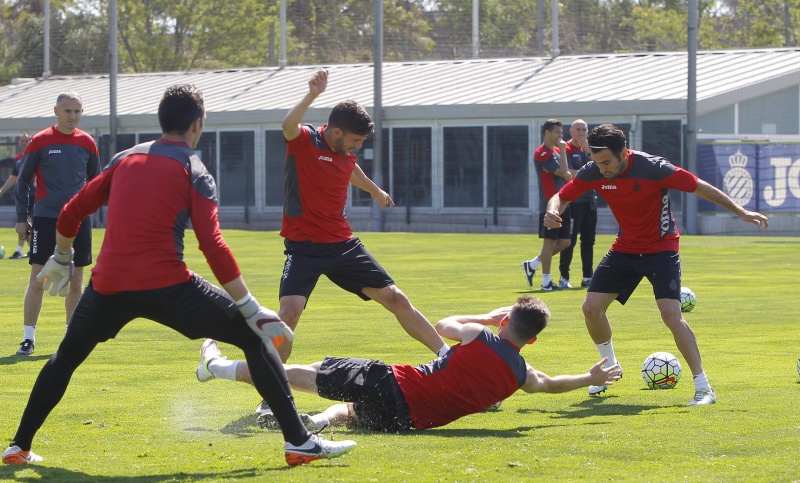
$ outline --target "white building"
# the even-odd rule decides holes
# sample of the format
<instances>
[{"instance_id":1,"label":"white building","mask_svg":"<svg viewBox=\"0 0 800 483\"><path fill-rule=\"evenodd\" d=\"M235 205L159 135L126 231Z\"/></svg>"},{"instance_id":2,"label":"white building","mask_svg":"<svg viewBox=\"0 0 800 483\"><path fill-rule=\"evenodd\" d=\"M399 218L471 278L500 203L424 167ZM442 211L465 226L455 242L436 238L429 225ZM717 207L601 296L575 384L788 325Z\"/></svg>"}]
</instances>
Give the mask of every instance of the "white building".
<instances>
[{"instance_id":1,"label":"white building","mask_svg":"<svg viewBox=\"0 0 800 483\"><path fill-rule=\"evenodd\" d=\"M558 118L567 126L578 117L593 125L611 121L628 132L630 147L665 156L676 165L685 166L685 133L687 102L687 53L672 52L425 62L386 63L383 67L383 183L398 205L385 211L384 229L388 231L537 232L538 199L531 154L540 143L540 126L549 118ZM222 226L253 229L279 229L282 209L284 145L280 125L283 116L307 91L307 82L316 66L299 66L120 75L118 79L118 150L158 137L157 105L166 85L192 82L206 94L207 122L198 151L218 183ZM755 141L771 143L800 143L800 48L700 52L697 59L698 143ZM24 80L0 88L0 158L15 154L15 137L22 131L34 133L56 122L52 109L58 93L71 89L83 95L85 112L80 127L96 136L105 163L108 159L109 76L71 76ZM323 125L332 106L345 98L355 99L373 113L373 66L369 64L323 66L330 70L328 90L314 102L304 121ZM701 211L697 225L700 233L751 233L750 227L726 214ZM355 231L370 228L370 196L352 187L348 212ZM800 211L773 215L769 232L777 234L800 233ZM800 203L800 160L787 158L788 184L782 192L790 201ZM358 161L371 176L374 154L368 139ZM8 194L0 202L0 220L13 221L13 199ZM615 232L616 225L607 208L601 208L600 232ZM673 194L674 210L680 221L684 195ZM703 177L723 188L723 172L717 180ZM769 212L776 207L762 203L758 211ZM7 176L8 168L0 167L2 177Z\"/></svg>"}]
</instances>

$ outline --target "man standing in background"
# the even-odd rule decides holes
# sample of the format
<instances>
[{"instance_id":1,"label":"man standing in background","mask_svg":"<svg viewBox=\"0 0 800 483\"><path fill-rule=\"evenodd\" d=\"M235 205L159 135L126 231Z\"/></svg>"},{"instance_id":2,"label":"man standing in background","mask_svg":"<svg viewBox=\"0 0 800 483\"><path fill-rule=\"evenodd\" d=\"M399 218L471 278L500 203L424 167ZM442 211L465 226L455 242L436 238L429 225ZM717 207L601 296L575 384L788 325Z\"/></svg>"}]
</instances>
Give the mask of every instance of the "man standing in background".
<instances>
[{"instance_id":1,"label":"man standing in background","mask_svg":"<svg viewBox=\"0 0 800 483\"><path fill-rule=\"evenodd\" d=\"M562 135L562 123L555 119L548 119L543 126L543 144L534 152L534 164L538 177L539 195L539 238L543 239L541 252L532 259L522 263L528 285L533 287L533 278L536 271L541 267L542 271L542 279L541 290L546 291L560 290L560 286L552 281L551 268L552 257L568 246L570 241L570 224L566 223L558 229L550 229L544 226L543 219L548 201L572 176L567 165L567 161L561 149L557 145L563 146ZM569 216L567 212L565 219Z\"/></svg>"},{"instance_id":2,"label":"man standing in background","mask_svg":"<svg viewBox=\"0 0 800 483\"><path fill-rule=\"evenodd\" d=\"M78 128L83 111L82 100L77 92L64 92L58 95L54 112L58 120L56 124L34 135L25 151L25 157L16 186L16 230L21 240L30 237L31 255L29 260L31 272L24 300L24 334L17 355L30 355L34 352L35 330L43 300L43 287L37 276L55 249L56 239L56 223L61 209L86 183L100 173L98 149L92 137ZM87 217L81 225L74 243L75 254L74 258L75 272L66 290L65 308L67 325L81 295L83 286L83 267L92 263L91 221ZM36 184L35 200L32 214L29 206L34 180Z\"/></svg>"},{"instance_id":3,"label":"man standing in background","mask_svg":"<svg viewBox=\"0 0 800 483\"><path fill-rule=\"evenodd\" d=\"M22 132L18 140L19 151L14 159L14 164L11 174L0 189L0 198L7 192L12 190L15 185L19 175L19 171L23 162L23 157L25 150L31 139L30 135L26 132ZM26 240L25 237L18 236L18 245L15 251L8 259L16 259L27 258L30 254L23 254L22 251ZM29 198L29 212L33 210L33 199L35 191L35 186L31 191Z\"/></svg>"},{"instance_id":4,"label":"man standing in background","mask_svg":"<svg viewBox=\"0 0 800 483\"><path fill-rule=\"evenodd\" d=\"M578 235L580 232L580 249L582 272L581 287L588 287L593 271L593 247L595 242L597 219L597 196L595 190L590 190L580 195L581 196L569 205L570 215L572 220L571 241L570 245L561 251L559 268L562 275L558 286L562 289L571 288L569 269ZM590 160L587 138L588 134L588 125L583 119L577 119L572 124L570 130L571 139L566 144L566 154L569 171L574 177L579 169Z\"/></svg>"}]
</instances>

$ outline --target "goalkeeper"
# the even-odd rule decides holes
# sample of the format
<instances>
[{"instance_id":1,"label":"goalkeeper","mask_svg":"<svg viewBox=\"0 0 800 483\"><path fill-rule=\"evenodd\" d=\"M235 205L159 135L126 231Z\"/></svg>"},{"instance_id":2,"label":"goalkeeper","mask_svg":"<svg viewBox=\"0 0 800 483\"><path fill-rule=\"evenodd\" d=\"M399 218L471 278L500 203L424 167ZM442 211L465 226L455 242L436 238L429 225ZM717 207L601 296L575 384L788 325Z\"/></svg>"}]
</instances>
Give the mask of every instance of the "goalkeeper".
<instances>
[{"instance_id":1,"label":"goalkeeper","mask_svg":"<svg viewBox=\"0 0 800 483\"><path fill-rule=\"evenodd\" d=\"M586 374L551 377L527 364L519 353L522 347L533 342L546 325L550 314L543 300L528 295L518 298L514 306L500 308L483 315L451 316L438 322L434 328L441 336L459 342L443 356L416 367L402 364L389 365L377 360L328 357L323 361L307 365L284 365L291 388L348 403L337 404L314 416L302 415L306 427L313 432L331 425L346 423L375 430L393 432L442 426L466 415L479 412L497 404L517 391L559 393L591 385L610 384L619 378L619 365L602 368L605 359L597 363ZM197 376L201 382L216 377L251 382L247 363L223 359L214 340L207 340L203 345ZM277 428L282 426L275 416L266 413L258 419L263 427ZM486 326L499 326L497 335Z\"/></svg>"},{"instance_id":2,"label":"goalkeeper","mask_svg":"<svg viewBox=\"0 0 800 483\"><path fill-rule=\"evenodd\" d=\"M276 348L293 337L293 333L274 312L261 306L249 292L232 253L220 234L214 181L194 151L203 130L205 114L203 95L192 85L175 85L166 89L157 112L164 137L117 154L100 175L90 181L63 208L58 219L56 248L38 277L50 294L65 295L74 270L72 245L82 221L106 202L108 206L106 235L90 281L78 303L62 343L37 378L13 442L3 454L4 464L24 464L42 459L31 451L33 437L62 397L75 370L88 357L97 344L115 337L126 324L137 317L151 319L192 339L214 337L242 348L252 370L254 386L272 409L283 430L286 463L296 465L343 454L356 445L351 441L331 442L308 432L299 417ZM189 221L212 272L225 290L221 290L189 270L183 261L183 235Z\"/></svg>"}]
</instances>

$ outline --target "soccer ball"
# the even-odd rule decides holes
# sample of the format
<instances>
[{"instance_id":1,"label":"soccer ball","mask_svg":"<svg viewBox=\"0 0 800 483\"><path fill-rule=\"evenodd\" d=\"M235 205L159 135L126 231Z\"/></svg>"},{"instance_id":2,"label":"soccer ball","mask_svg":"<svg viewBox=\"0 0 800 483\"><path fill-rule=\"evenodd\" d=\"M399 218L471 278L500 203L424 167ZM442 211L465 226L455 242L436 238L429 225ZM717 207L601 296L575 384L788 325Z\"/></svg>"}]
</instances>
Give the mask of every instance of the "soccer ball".
<instances>
[{"instance_id":1,"label":"soccer ball","mask_svg":"<svg viewBox=\"0 0 800 483\"><path fill-rule=\"evenodd\" d=\"M643 364L641 372L645 385L651 389L669 389L675 387L682 375L682 371L681 364L675 356L667 352L656 352L647 357Z\"/></svg>"},{"instance_id":2,"label":"soccer ball","mask_svg":"<svg viewBox=\"0 0 800 483\"><path fill-rule=\"evenodd\" d=\"M680 292L681 312L691 312L695 306L697 301L696 296L692 290L687 287L682 287Z\"/></svg>"}]
</instances>

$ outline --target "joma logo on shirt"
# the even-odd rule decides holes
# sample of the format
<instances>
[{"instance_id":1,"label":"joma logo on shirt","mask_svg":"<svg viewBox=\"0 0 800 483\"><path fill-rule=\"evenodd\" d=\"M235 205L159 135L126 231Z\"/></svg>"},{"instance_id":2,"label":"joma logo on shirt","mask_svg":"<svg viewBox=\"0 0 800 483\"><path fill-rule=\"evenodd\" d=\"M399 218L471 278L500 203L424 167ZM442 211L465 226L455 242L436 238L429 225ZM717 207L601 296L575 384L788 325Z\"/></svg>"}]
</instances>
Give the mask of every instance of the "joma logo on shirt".
<instances>
[{"instance_id":1,"label":"joma logo on shirt","mask_svg":"<svg viewBox=\"0 0 800 483\"><path fill-rule=\"evenodd\" d=\"M61 150L57 149L52 149L48 151L48 155L53 154L61 154Z\"/></svg>"},{"instance_id":2,"label":"joma logo on shirt","mask_svg":"<svg viewBox=\"0 0 800 483\"><path fill-rule=\"evenodd\" d=\"M333 158L326 156L322 155L317 159L329 162L332 162L333 160Z\"/></svg>"},{"instance_id":3,"label":"joma logo on shirt","mask_svg":"<svg viewBox=\"0 0 800 483\"><path fill-rule=\"evenodd\" d=\"M603 185L602 184L601 189L606 190L616 190L618 186L614 185Z\"/></svg>"}]
</instances>

